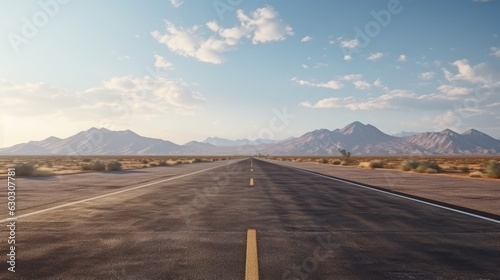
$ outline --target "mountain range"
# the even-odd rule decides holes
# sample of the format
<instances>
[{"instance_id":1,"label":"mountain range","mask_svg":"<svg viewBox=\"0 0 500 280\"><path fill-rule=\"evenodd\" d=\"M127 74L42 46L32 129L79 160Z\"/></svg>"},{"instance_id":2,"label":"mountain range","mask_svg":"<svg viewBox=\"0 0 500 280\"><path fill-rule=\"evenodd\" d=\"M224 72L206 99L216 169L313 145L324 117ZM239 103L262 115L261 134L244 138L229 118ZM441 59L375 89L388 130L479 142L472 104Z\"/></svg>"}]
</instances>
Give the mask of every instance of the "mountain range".
<instances>
[{"instance_id":1,"label":"mountain range","mask_svg":"<svg viewBox=\"0 0 500 280\"><path fill-rule=\"evenodd\" d=\"M0 155L224 155L247 154L296 155L329 155L338 154L338 149L345 149L355 155L369 154L374 155L442 154L447 155L500 154L500 141L482 132L472 129L460 134L449 129L437 132L411 133L407 136L399 137L386 134L370 124L366 125L356 121L340 129L331 130L325 129L316 130L306 133L299 137L293 137L280 141L262 139L252 140L245 139L233 140L215 137L209 137L204 142L192 141L181 146L166 140L144 137L137 134L130 130L120 131L113 131L103 128L92 128L64 139L53 137L40 141L32 141L0 149Z\"/></svg>"}]
</instances>

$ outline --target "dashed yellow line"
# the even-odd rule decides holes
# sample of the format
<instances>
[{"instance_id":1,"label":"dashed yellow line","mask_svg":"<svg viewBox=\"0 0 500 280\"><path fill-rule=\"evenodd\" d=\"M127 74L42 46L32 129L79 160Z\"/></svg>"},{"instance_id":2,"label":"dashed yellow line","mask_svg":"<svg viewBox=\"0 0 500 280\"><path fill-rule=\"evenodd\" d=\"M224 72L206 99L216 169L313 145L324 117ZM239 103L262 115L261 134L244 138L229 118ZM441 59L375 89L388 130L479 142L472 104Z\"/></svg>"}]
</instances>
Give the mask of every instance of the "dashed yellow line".
<instances>
[{"instance_id":1,"label":"dashed yellow line","mask_svg":"<svg viewBox=\"0 0 500 280\"><path fill-rule=\"evenodd\" d=\"M247 240L246 259L245 280L259 280L258 259L257 248L256 229L247 229Z\"/></svg>"}]
</instances>

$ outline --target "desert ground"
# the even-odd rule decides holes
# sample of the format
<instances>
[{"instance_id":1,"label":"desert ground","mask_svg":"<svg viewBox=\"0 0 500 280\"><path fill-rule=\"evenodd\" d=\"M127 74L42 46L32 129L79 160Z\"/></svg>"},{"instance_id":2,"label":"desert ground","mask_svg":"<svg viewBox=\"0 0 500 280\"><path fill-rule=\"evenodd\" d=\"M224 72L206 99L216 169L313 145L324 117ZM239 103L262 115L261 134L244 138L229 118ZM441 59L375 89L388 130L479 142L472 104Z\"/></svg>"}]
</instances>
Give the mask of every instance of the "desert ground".
<instances>
[{"instance_id":1,"label":"desert ground","mask_svg":"<svg viewBox=\"0 0 500 280\"><path fill-rule=\"evenodd\" d=\"M484 156L352 156L348 158L337 156L269 156L265 158L274 160L294 162L306 162L314 164L330 165L371 169L398 170L402 172L444 175L464 178L464 177L482 180L496 180L500 177L488 171L497 171L497 175L499 170L489 170L488 166L495 162L495 168L498 169L500 164L500 156L489 156ZM432 167L423 169L413 168L408 168L406 165L410 162L418 162L430 165Z\"/></svg>"},{"instance_id":2,"label":"desert ground","mask_svg":"<svg viewBox=\"0 0 500 280\"><path fill-rule=\"evenodd\" d=\"M57 175L64 175L81 173L85 172L106 171L93 168L84 168L84 166L89 166L97 162L102 163L105 168L108 163L117 162L121 163L120 170L131 170L163 166L167 167L182 164L188 164L204 162L208 162L231 159L237 157L225 156L0 156L0 178L5 178L7 173L7 169L21 164L26 164L33 167L33 172L23 177L43 177Z\"/></svg>"}]
</instances>

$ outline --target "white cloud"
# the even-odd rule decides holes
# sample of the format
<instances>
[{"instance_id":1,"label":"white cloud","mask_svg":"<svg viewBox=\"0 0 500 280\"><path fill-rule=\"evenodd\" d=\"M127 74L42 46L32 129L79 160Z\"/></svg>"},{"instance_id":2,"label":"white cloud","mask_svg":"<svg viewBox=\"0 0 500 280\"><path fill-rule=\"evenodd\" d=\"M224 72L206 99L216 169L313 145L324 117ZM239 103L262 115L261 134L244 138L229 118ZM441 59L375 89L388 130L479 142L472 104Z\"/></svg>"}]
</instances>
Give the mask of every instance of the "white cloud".
<instances>
[{"instance_id":1,"label":"white cloud","mask_svg":"<svg viewBox=\"0 0 500 280\"><path fill-rule=\"evenodd\" d=\"M357 90L358 89L364 90L369 89L371 88L371 84L365 81L361 80L356 80L358 81L354 81L353 84Z\"/></svg>"},{"instance_id":2,"label":"white cloud","mask_svg":"<svg viewBox=\"0 0 500 280\"><path fill-rule=\"evenodd\" d=\"M358 47L359 45L359 41L356 39L344 39L340 37L337 40L342 48L353 49Z\"/></svg>"},{"instance_id":3,"label":"white cloud","mask_svg":"<svg viewBox=\"0 0 500 280\"><path fill-rule=\"evenodd\" d=\"M348 61L348 62L352 60L352 56L350 55L345 55L344 57L344 61Z\"/></svg>"},{"instance_id":4,"label":"white cloud","mask_svg":"<svg viewBox=\"0 0 500 280\"><path fill-rule=\"evenodd\" d=\"M348 74L350 75L345 75L340 79L347 81L353 81L362 79L362 75L360 74Z\"/></svg>"},{"instance_id":5,"label":"white cloud","mask_svg":"<svg viewBox=\"0 0 500 280\"><path fill-rule=\"evenodd\" d=\"M310 36L306 36L302 38L301 41L302 42L308 42L312 40L314 38Z\"/></svg>"},{"instance_id":6,"label":"white cloud","mask_svg":"<svg viewBox=\"0 0 500 280\"><path fill-rule=\"evenodd\" d=\"M457 60L451 64L457 68L458 74L453 74L448 70L443 68L443 70L445 77L448 81L466 81L472 83L487 83L491 82L491 72L487 68L486 63L482 63L472 66L468 62L467 60L463 59L461 60Z\"/></svg>"},{"instance_id":7,"label":"white cloud","mask_svg":"<svg viewBox=\"0 0 500 280\"><path fill-rule=\"evenodd\" d=\"M449 96L464 96L469 94L473 92L474 91L470 88L462 87L451 85L442 85L438 87L438 90L442 93Z\"/></svg>"},{"instance_id":8,"label":"white cloud","mask_svg":"<svg viewBox=\"0 0 500 280\"><path fill-rule=\"evenodd\" d=\"M173 6L177 8L178 7L182 5L184 1L182 0L170 0L170 2L172 5Z\"/></svg>"},{"instance_id":9,"label":"white cloud","mask_svg":"<svg viewBox=\"0 0 500 280\"><path fill-rule=\"evenodd\" d=\"M318 68L329 67L329 65L325 63L316 63L313 68L318 69Z\"/></svg>"},{"instance_id":10,"label":"white cloud","mask_svg":"<svg viewBox=\"0 0 500 280\"><path fill-rule=\"evenodd\" d=\"M384 55L384 54L380 52L375 52L377 53L372 53L368 56L367 60L373 61L377 61L383 57Z\"/></svg>"},{"instance_id":11,"label":"white cloud","mask_svg":"<svg viewBox=\"0 0 500 280\"><path fill-rule=\"evenodd\" d=\"M498 57L496 58L500 58L500 48L495 47L491 47L490 49L491 51L490 55L493 56Z\"/></svg>"},{"instance_id":12,"label":"white cloud","mask_svg":"<svg viewBox=\"0 0 500 280\"><path fill-rule=\"evenodd\" d=\"M154 78L150 76L140 77L125 76L112 78L103 82L99 85L76 92L71 91L44 83L35 83L17 84L0 79L0 91L13 97L9 100L1 100L0 109L4 114L13 116L20 115L37 118L52 115L56 113L69 120L79 121L83 119L98 120L109 118L116 119L124 118L143 119L150 116L167 114L173 112L184 114L191 114L198 110L205 98L191 86L184 82L163 77Z\"/></svg>"},{"instance_id":13,"label":"white cloud","mask_svg":"<svg viewBox=\"0 0 500 280\"><path fill-rule=\"evenodd\" d=\"M302 64L302 68L307 69L309 68L309 66L305 64Z\"/></svg>"},{"instance_id":14,"label":"white cloud","mask_svg":"<svg viewBox=\"0 0 500 280\"><path fill-rule=\"evenodd\" d=\"M245 38L251 39L253 44L264 43L283 40L288 36L293 35L292 28L281 20L277 12L270 6L265 6L254 11L251 16L246 15L241 9L236 12L240 24L229 28L222 28L214 21L207 22L204 27L196 25L190 28L179 27L168 21L165 21L166 32L155 31L151 32L152 36L160 43L165 45L171 51L179 55L196 58L197 60L208 63L219 64L224 62L223 53L235 50L237 45Z\"/></svg>"},{"instance_id":15,"label":"white cloud","mask_svg":"<svg viewBox=\"0 0 500 280\"><path fill-rule=\"evenodd\" d=\"M402 54L398 56L397 61L400 62L406 62L407 58L408 57L404 54Z\"/></svg>"},{"instance_id":16,"label":"white cloud","mask_svg":"<svg viewBox=\"0 0 500 280\"><path fill-rule=\"evenodd\" d=\"M241 10L237 10L237 16L243 28L249 33L253 43L255 44L260 43L264 43L284 40L288 36L293 35L292 27L284 23L279 17L278 13L270 6L266 6L253 11L252 16L248 16Z\"/></svg>"},{"instance_id":17,"label":"white cloud","mask_svg":"<svg viewBox=\"0 0 500 280\"><path fill-rule=\"evenodd\" d=\"M154 64L156 68L166 70L172 70L173 68L173 64L168 61L163 57L159 55L155 55L155 62Z\"/></svg>"},{"instance_id":18,"label":"white cloud","mask_svg":"<svg viewBox=\"0 0 500 280\"><path fill-rule=\"evenodd\" d=\"M427 72L424 72L420 74L419 73L419 78L422 80L429 80L433 78L435 73L431 71Z\"/></svg>"},{"instance_id":19,"label":"white cloud","mask_svg":"<svg viewBox=\"0 0 500 280\"><path fill-rule=\"evenodd\" d=\"M321 88L334 89L341 89L343 86L344 85L340 82L333 80L327 82L321 83L317 83L311 82L304 80L299 79L294 77L292 80L293 81L300 85L307 86L317 87Z\"/></svg>"}]
</instances>

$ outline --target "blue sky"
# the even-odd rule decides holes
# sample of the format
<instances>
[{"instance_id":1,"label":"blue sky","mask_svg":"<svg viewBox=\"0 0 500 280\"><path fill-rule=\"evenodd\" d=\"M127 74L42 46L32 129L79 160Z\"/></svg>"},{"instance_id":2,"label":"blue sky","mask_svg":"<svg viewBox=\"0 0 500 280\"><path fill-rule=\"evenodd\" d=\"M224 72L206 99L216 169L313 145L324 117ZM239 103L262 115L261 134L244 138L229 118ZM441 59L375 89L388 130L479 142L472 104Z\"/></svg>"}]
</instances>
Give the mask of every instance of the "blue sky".
<instances>
[{"instance_id":1,"label":"blue sky","mask_svg":"<svg viewBox=\"0 0 500 280\"><path fill-rule=\"evenodd\" d=\"M273 1L225 0L205 1L185 0L111 1L40 0L36 1L4 1L0 14L0 147L53 136L66 137L91 127L104 127L114 130L130 129L142 135L165 139L181 144L191 140L201 141L210 135L232 139L260 137L282 139L320 128L335 129L357 120L374 125L389 134L404 131L437 131L448 128L461 132L473 127L500 139L500 2L495 0L426 1L396 0L364 1Z\"/></svg>"}]
</instances>

